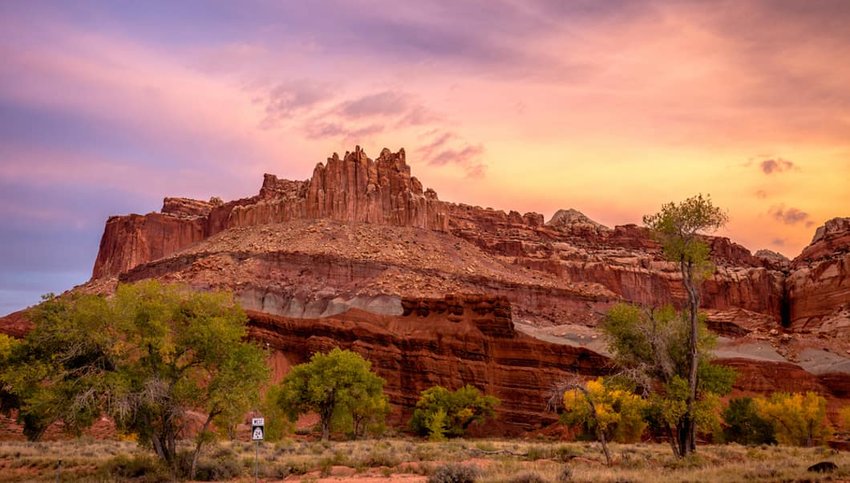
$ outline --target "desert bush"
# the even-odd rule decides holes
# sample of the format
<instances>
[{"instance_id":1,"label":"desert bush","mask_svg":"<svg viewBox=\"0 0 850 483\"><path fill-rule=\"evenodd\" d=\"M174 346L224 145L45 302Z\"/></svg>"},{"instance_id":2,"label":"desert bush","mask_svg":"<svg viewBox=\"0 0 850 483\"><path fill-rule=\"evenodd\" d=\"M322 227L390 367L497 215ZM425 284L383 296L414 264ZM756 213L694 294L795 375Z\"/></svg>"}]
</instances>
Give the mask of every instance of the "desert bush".
<instances>
[{"instance_id":1,"label":"desert bush","mask_svg":"<svg viewBox=\"0 0 850 483\"><path fill-rule=\"evenodd\" d=\"M100 473L102 477L109 479L131 479L142 482L149 481L164 481L170 479L170 474L166 467L156 458L152 455L147 454L130 456L122 454L109 459L100 469Z\"/></svg>"},{"instance_id":2,"label":"desert bush","mask_svg":"<svg viewBox=\"0 0 850 483\"><path fill-rule=\"evenodd\" d=\"M564 465L558 474L556 482L560 483L567 483L573 481L573 471L571 467Z\"/></svg>"},{"instance_id":3,"label":"desert bush","mask_svg":"<svg viewBox=\"0 0 850 483\"><path fill-rule=\"evenodd\" d=\"M507 481L510 483L546 483L545 479L537 473L532 471L526 471L516 475L512 477Z\"/></svg>"},{"instance_id":4,"label":"desert bush","mask_svg":"<svg viewBox=\"0 0 850 483\"><path fill-rule=\"evenodd\" d=\"M745 445L775 444L776 440L773 425L759 415L753 399L748 397L730 399L729 404L722 414L726 425L723 431L724 442L734 442Z\"/></svg>"},{"instance_id":5,"label":"desert bush","mask_svg":"<svg viewBox=\"0 0 850 483\"><path fill-rule=\"evenodd\" d=\"M434 469L433 473L428 478L428 483L473 483L478 480L480 476L480 472L477 467L457 464L442 465Z\"/></svg>"},{"instance_id":6,"label":"desert bush","mask_svg":"<svg viewBox=\"0 0 850 483\"><path fill-rule=\"evenodd\" d=\"M200 458L197 465L195 479L199 481L223 481L232 479L241 476L243 471L239 460L233 455L221 455L221 456L209 458Z\"/></svg>"}]
</instances>

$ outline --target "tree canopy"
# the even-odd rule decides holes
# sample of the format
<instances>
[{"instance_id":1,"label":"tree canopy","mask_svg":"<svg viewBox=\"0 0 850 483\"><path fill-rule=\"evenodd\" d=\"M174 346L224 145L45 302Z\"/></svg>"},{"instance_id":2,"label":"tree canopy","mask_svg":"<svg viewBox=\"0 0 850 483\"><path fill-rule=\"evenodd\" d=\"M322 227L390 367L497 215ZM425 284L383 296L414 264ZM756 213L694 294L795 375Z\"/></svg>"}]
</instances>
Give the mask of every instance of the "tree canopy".
<instances>
[{"instance_id":1,"label":"tree canopy","mask_svg":"<svg viewBox=\"0 0 850 483\"><path fill-rule=\"evenodd\" d=\"M313 354L309 362L294 366L283 380L278 400L278 404L293 422L300 414L314 412L319 414L323 440L329 440L331 427L334 421L351 424L355 437L360 436L368 423L373 419L378 423L382 422L389 406L383 393L384 380L371 371L371 364L355 352L335 348L326 354L320 353Z\"/></svg>"},{"instance_id":2,"label":"tree canopy","mask_svg":"<svg viewBox=\"0 0 850 483\"><path fill-rule=\"evenodd\" d=\"M187 410L203 410L206 416L201 433L206 433L213 421L241 417L257 399L259 388L269 379L263 351L245 340L247 318L229 294L217 292L194 292L186 288L147 281L131 285L120 285L111 298L81 294L48 298L32 312L34 328L19 345L13 347L0 379L16 398L25 432L30 439L38 439L48 425L57 420L73 431L86 427L103 413L112 417L120 430L136 435L141 444L152 447L159 457L173 467L177 440L184 436L191 422Z\"/></svg>"},{"instance_id":3,"label":"tree canopy","mask_svg":"<svg viewBox=\"0 0 850 483\"><path fill-rule=\"evenodd\" d=\"M617 304L609 311L602 325L613 360L620 372L614 377L626 384L631 384L641 393L647 396L650 404L647 410L651 422L670 437L675 454L680 455L682 426L687 414L689 392L688 381L689 354L687 349L688 325L681 313L668 306L658 309L647 309L625 304ZM736 375L732 369L711 363L711 350L717 341L701 321L698 328L698 384L692 422L703 431L714 431L719 429L719 396L729 393Z\"/></svg>"},{"instance_id":4,"label":"tree canopy","mask_svg":"<svg viewBox=\"0 0 850 483\"><path fill-rule=\"evenodd\" d=\"M471 424L483 421L494 416L495 407L500 403L499 399L493 396L482 394L475 386L467 385L455 391L451 391L441 386L434 386L422 392L416 406L410 422L412 429L421 435L439 439L443 436L456 437L462 436Z\"/></svg>"},{"instance_id":5,"label":"tree canopy","mask_svg":"<svg viewBox=\"0 0 850 483\"><path fill-rule=\"evenodd\" d=\"M818 444L825 444L832 434L832 430L827 419L827 402L824 397L812 392L790 394L781 392L774 393L767 399L761 398L755 399L755 405L760 416L773 424L777 441L783 444L809 447Z\"/></svg>"}]
</instances>

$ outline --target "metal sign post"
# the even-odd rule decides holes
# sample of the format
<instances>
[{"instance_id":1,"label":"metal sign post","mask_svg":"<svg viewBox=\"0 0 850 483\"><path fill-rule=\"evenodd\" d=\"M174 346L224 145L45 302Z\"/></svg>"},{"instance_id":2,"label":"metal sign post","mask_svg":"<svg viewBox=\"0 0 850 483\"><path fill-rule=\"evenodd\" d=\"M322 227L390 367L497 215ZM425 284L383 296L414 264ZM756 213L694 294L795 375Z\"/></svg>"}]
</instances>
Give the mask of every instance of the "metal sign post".
<instances>
[{"instance_id":1,"label":"metal sign post","mask_svg":"<svg viewBox=\"0 0 850 483\"><path fill-rule=\"evenodd\" d=\"M255 482L258 482L259 464L259 444L264 438L264 418L252 418L252 427L251 431L252 437L252 441L255 442Z\"/></svg>"}]
</instances>

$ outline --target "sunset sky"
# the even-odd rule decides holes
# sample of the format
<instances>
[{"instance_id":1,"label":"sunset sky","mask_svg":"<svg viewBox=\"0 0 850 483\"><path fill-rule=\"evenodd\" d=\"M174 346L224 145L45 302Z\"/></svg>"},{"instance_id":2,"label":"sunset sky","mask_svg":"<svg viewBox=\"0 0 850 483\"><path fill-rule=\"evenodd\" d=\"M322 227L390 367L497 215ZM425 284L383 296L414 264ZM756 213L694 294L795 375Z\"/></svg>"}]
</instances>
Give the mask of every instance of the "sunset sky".
<instances>
[{"instance_id":1,"label":"sunset sky","mask_svg":"<svg viewBox=\"0 0 850 483\"><path fill-rule=\"evenodd\" d=\"M406 149L413 173L444 200L550 215L559 208L575 208L605 225L635 223L664 203L707 192L731 217L722 234L753 250L768 248L794 258L826 219L850 215L850 1L526 1L206 1L0 2L0 315L37 302L41 293L62 291L89 278L107 215L158 211L164 196L240 198L257 193L265 171L290 179L308 179L316 162L360 144L374 158L383 147Z\"/></svg>"}]
</instances>

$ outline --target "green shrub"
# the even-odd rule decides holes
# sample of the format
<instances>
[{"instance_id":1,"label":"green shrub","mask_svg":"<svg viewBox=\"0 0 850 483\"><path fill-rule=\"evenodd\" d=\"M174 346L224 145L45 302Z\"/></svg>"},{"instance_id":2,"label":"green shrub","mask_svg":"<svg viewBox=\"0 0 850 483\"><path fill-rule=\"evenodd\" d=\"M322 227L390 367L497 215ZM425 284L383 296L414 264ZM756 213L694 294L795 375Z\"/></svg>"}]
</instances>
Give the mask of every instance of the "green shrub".
<instances>
[{"instance_id":1,"label":"green shrub","mask_svg":"<svg viewBox=\"0 0 850 483\"><path fill-rule=\"evenodd\" d=\"M220 481L233 479L243 474L243 469L239 459L234 451L228 448L220 448L209 457L200 457L197 463L195 478L198 481ZM183 476L188 477L191 464L191 454L187 452L181 460L181 467ZM253 460L249 461L246 460L246 464L250 463L250 465L253 469Z\"/></svg>"},{"instance_id":2,"label":"green shrub","mask_svg":"<svg viewBox=\"0 0 850 483\"><path fill-rule=\"evenodd\" d=\"M101 475L108 479L131 479L142 482L147 481L164 481L170 479L170 474L160 461L153 456L148 454L130 456L122 454L109 459L100 469Z\"/></svg>"},{"instance_id":3,"label":"green shrub","mask_svg":"<svg viewBox=\"0 0 850 483\"><path fill-rule=\"evenodd\" d=\"M457 464L448 464L437 467L429 477L427 483L473 483L478 480L480 473L477 467Z\"/></svg>"},{"instance_id":4,"label":"green shrub","mask_svg":"<svg viewBox=\"0 0 850 483\"><path fill-rule=\"evenodd\" d=\"M475 387L468 385L452 392L442 386L434 386L422 392L418 401L410 422L411 428L422 436L432 436L439 437L441 428L445 430L445 436L452 437L462 436L468 427L474 423L481 422L494 416L495 407L500 401L493 396L484 395Z\"/></svg>"},{"instance_id":5,"label":"green shrub","mask_svg":"<svg viewBox=\"0 0 850 483\"><path fill-rule=\"evenodd\" d=\"M728 405L723 414L724 421L726 426L723 431L724 441L729 442L734 442L745 445L775 444L776 440L773 425L758 414L756 406L752 398L744 397L730 400Z\"/></svg>"}]
</instances>

